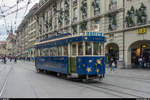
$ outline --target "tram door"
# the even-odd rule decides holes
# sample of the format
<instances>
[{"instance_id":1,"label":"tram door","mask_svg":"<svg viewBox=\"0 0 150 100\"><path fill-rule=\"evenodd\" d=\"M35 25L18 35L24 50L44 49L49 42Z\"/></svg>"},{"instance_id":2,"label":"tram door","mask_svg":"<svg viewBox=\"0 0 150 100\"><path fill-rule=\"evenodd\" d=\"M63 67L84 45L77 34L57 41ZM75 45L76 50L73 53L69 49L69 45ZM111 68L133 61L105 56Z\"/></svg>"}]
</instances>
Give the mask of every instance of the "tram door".
<instances>
[{"instance_id":1,"label":"tram door","mask_svg":"<svg viewBox=\"0 0 150 100\"><path fill-rule=\"evenodd\" d=\"M72 44L70 49L71 53L71 55L69 59L70 72L72 73L76 73L76 63L77 49L77 43L73 43L75 44Z\"/></svg>"}]
</instances>

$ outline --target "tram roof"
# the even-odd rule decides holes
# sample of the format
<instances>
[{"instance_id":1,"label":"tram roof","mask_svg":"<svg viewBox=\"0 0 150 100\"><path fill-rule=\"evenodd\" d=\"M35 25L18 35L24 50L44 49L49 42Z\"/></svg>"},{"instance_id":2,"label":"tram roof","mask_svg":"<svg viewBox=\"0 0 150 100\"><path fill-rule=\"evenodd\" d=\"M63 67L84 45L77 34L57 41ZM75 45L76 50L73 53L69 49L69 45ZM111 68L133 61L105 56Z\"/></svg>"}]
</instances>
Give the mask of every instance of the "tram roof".
<instances>
[{"instance_id":1,"label":"tram roof","mask_svg":"<svg viewBox=\"0 0 150 100\"><path fill-rule=\"evenodd\" d=\"M86 34L88 33L80 33L75 35L71 35L68 33L66 34L65 34L58 36L54 36L48 39L45 39L45 41L43 40L38 43L35 44L35 48L39 48L49 46L51 47L63 45L73 42L77 42L88 41L103 42L106 42L106 38L104 36L103 37L101 32L98 36L98 34L93 35L89 35L93 33L90 33Z\"/></svg>"}]
</instances>

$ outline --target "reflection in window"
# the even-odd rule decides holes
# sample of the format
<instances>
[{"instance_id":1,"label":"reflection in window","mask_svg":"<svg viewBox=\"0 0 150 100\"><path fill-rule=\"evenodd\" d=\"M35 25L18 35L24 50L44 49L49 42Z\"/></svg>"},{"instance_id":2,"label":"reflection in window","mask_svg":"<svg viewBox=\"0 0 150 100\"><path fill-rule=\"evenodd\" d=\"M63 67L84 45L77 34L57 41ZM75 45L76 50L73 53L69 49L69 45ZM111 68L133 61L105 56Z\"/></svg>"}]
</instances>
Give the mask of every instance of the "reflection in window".
<instances>
[{"instance_id":1,"label":"reflection in window","mask_svg":"<svg viewBox=\"0 0 150 100\"><path fill-rule=\"evenodd\" d=\"M92 55L92 43L90 42L86 42L86 55Z\"/></svg>"},{"instance_id":2,"label":"reflection in window","mask_svg":"<svg viewBox=\"0 0 150 100\"><path fill-rule=\"evenodd\" d=\"M64 56L68 56L68 49L67 45L65 46L64 47Z\"/></svg>"},{"instance_id":3,"label":"reflection in window","mask_svg":"<svg viewBox=\"0 0 150 100\"><path fill-rule=\"evenodd\" d=\"M43 56L48 56L49 51L48 50L50 49L46 48L43 48L45 49L41 49L40 55Z\"/></svg>"},{"instance_id":4,"label":"reflection in window","mask_svg":"<svg viewBox=\"0 0 150 100\"><path fill-rule=\"evenodd\" d=\"M58 47L58 56L62 56L62 47Z\"/></svg>"},{"instance_id":5,"label":"reflection in window","mask_svg":"<svg viewBox=\"0 0 150 100\"><path fill-rule=\"evenodd\" d=\"M72 55L75 56L77 55L76 48L77 48L76 44L73 44L72 47Z\"/></svg>"},{"instance_id":6,"label":"reflection in window","mask_svg":"<svg viewBox=\"0 0 150 100\"><path fill-rule=\"evenodd\" d=\"M96 42L94 44L94 50L93 48L94 52L94 55L101 55L101 47L100 43Z\"/></svg>"},{"instance_id":7,"label":"reflection in window","mask_svg":"<svg viewBox=\"0 0 150 100\"><path fill-rule=\"evenodd\" d=\"M83 55L83 42L79 42L78 47L78 55Z\"/></svg>"}]
</instances>

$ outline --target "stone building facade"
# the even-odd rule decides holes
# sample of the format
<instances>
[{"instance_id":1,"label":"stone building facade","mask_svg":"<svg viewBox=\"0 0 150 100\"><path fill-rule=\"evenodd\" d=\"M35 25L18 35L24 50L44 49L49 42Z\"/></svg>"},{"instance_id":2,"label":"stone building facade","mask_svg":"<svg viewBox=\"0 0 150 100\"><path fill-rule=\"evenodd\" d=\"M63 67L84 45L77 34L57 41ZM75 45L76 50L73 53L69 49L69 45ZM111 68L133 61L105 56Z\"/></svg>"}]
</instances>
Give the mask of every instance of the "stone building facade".
<instances>
[{"instance_id":1,"label":"stone building facade","mask_svg":"<svg viewBox=\"0 0 150 100\"><path fill-rule=\"evenodd\" d=\"M6 51L6 55L9 56L15 56L15 51L14 53L15 49L14 51L15 48L14 47L16 43L15 36L13 33L10 33L7 38L6 41L7 39Z\"/></svg>"},{"instance_id":2,"label":"stone building facade","mask_svg":"<svg viewBox=\"0 0 150 100\"><path fill-rule=\"evenodd\" d=\"M38 8L38 4L35 4L31 9L22 22L19 26L17 31L16 32L17 36L16 43L18 49L17 50L17 56L29 58L29 59L34 60L34 48L33 48L36 41L37 36L36 33L37 35L36 30L37 30L36 27L36 19L34 13Z\"/></svg>"},{"instance_id":3,"label":"stone building facade","mask_svg":"<svg viewBox=\"0 0 150 100\"><path fill-rule=\"evenodd\" d=\"M99 32L103 32L107 39L106 48L106 54L108 54L110 50L108 50L111 46L116 47L116 44L120 50L116 50L117 53L115 54L118 58L118 60L123 60L123 34L124 33L119 30L123 30L124 24L123 18L124 14L124 0L40 0L39 5L40 6L36 13L37 17L38 28L37 33L38 32L39 41L43 39L59 33L64 33L69 32L73 34L89 31L91 31L93 27L91 27L95 24L99 24ZM109 57L107 57L108 59L109 61Z\"/></svg>"},{"instance_id":4,"label":"stone building facade","mask_svg":"<svg viewBox=\"0 0 150 100\"><path fill-rule=\"evenodd\" d=\"M146 0L90 0L40 0L39 3L39 7L35 13L35 20L37 20L32 23L36 23L36 31L34 36L36 37L36 42L38 42L43 39L62 33L69 33L67 32L74 34L89 31L93 30L92 29L94 24L98 24L99 26L99 32L102 32L107 39L107 41L105 45L105 48L107 61L108 63L111 57L115 57L119 62L122 62L128 67L135 64L137 59L136 51L140 48L141 50L141 54L142 56L146 54L146 55L150 56L150 44L150 35L149 31L150 23L150 16L148 15L150 12L150 6L149 8L150 1ZM26 35L23 31L27 30L26 29L22 29L23 34L19 37L26 40L30 37L31 41L27 43L27 41L22 43L22 49L26 49L31 47L26 45L30 43L31 43L31 45L32 37L31 38L28 31L28 35ZM21 44L21 42L19 39L18 42L20 41ZM21 37L26 37L26 39L25 38ZM29 24L24 24L27 25Z\"/></svg>"},{"instance_id":5,"label":"stone building facade","mask_svg":"<svg viewBox=\"0 0 150 100\"><path fill-rule=\"evenodd\" d=\"M5 41L0 41L0 55L1 57L6 55L6 48L7 42Z\"/></svg>"}]
</instances>

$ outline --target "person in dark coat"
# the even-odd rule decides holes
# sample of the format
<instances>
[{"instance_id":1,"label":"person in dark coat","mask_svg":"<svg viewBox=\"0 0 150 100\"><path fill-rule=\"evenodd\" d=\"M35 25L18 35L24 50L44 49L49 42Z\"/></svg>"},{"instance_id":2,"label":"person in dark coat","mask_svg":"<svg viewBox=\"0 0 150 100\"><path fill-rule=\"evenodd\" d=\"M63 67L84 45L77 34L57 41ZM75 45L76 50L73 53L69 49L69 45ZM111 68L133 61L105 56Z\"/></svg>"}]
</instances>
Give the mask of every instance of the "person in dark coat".
<instances>
[{"instance_id":1,"label":"person in dark coat","mask_svg":"<svg viewBox=\"0 0 150 100\"><path fill-rule=\"evenodd\" d=\"M15 57L14 62L17 63L17 57Z\"/></svg>"},{"instance_id":2,"label":"person in dark coat","mask_svg":"<svg viewBox=\"0 0 150 100\"><path fill-rule=\"evenodd\" d=\"M6 62L6 56L3 57L4 64L6 64L7 60Z\"/></svg>"}]
</instances>

